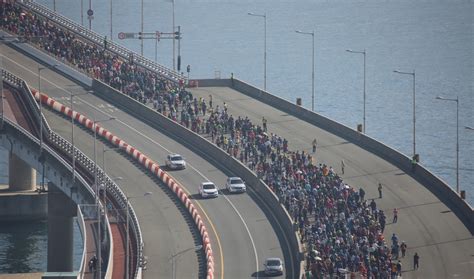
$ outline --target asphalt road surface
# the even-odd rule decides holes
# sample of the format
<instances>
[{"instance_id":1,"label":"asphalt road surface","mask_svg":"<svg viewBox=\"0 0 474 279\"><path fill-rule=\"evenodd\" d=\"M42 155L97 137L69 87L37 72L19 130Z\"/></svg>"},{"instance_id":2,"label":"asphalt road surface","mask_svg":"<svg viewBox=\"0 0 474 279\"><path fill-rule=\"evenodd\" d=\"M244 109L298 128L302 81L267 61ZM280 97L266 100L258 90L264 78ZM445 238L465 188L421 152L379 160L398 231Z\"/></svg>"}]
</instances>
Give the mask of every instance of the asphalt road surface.
<instances>
[{"instance_id":1,"label":"asphalt road surface","mask_svg":"<svg viewBox=\"0 0 474 279\"><path fill-rule=\"evenodd\" d=\"M407 256L402 260L403 270L403 278L474 278L474 238L457 217L437 198L422 185L395 166L355 145L316 127L227 87L192 88L193 97L202 97L209 101L209 95L213 95L213 105L222 107L224 101L228 106L229 113L235 117L242 116L247 116L256 124L262 125L262 116L268 120L268 133L274 133L289 140L289 149L311 152L313 138L317 139L318 145L316 153L316 161L333 166L337 173L341 173L341 160L345 162L345 172L342 176L345 182L357 188L363 187L368 199L375 199L378 208L384 210L387 217L387 224L384 235L389 244L392 233L396 233L401 241L405 241L408 245ZM413 256L416 251L420 257L420 269L413 271ZM391 225L393 207L399 209L398 222ZM379 199L377 187L378 183L383 183L383 198Z\"/></svg>"},{"instance_id":2,"label":"asphalt road surface","mask_svg":"<svg viewBox=\"0 0 474 279\"><path fill-rule=\"evenodd\" d=\"M211 180L222 189L228 175L233 174L228 170L220 170L180 144L108 103L92 95L75 96L74 109L92 119L100 120L115 116L116 120L104 122L99 124L135 147L159 164L163 165L167 153L178 153L184 156L187 162L187 169L169 172L185 189L190 194L201 213L210 234L216 264L215 269L215 278L249 278L262 277L263 261L266 257L283 257L281 245L275 231L256 201L248 193L231 195L222 190L219 198L203 200L197 196L199 184L203 181ZM126 194L135 197L130 201L136 211L143 231L145 244L145 253L148 257L148 267L144 274L145 278L197 278L203 267L198 254L191 249L198 244L181 212L165 192L135 164L116 152L106 152L106 169L109 176L124 178L117 182ZM5 46L1 46L5 68L28 82L30 86L37 87L37 62ZM70 94L85 93L84 89L65 78L49 70L42 71L41 91L67 105ZM71 135L71 127L69 121L51 112L44 112L54 130L70 141ZM75 128L75 143L84 153L93 158L93 137L86 131ZM98 162L102 165L102 152L103 144L99 143L97 147ZM154 192L152 196L142 197L147 191Z\"/></svg>"}]
</instances>

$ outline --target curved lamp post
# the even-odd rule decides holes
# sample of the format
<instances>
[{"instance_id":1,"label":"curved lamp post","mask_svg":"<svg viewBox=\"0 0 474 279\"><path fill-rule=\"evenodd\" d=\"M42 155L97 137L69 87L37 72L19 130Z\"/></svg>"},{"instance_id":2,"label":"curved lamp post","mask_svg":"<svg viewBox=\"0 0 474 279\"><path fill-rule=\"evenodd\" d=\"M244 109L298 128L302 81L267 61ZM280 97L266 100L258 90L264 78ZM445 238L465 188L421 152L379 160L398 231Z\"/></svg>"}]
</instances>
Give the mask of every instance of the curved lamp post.
<instances>
[{"instance_id":1,"label":"curved lamp post","mask_svg":"<svg viewBox=\"0 0 474 279\"><path fill-rule=\"evenodd\" d=\"M315 99L314 92L315 73L314 66L314 57L315 53L314 48L315 50L314 35L314 30L311 32L305 32L298 30L294 31L299 34L307 35L311 35L312 37L312 110L314 113L314 97Z\"/></svg>"},{"instance_id":2,"label":"curved lamp post","mask_svg":"<svg viewBox=\"0 0 474 279\"><path fill-rule=\"evenodd\" d=\"M457 96L454 100L454 98L445 98L437 95L436 99L439 100L452 102L456 102L456 190L458 194L460 193L459 182L459 100Z\"/></svg>"},{"instance_id":3,"label":"curved lamp post","mask_svg":"<svg viewBox=\"0 0 474 279\"><path fill-rule=\"evenodd\" d=\"M267 27L266 20L266 13L262 14L258 14L249 12L248 15L251 16L260 17L264 19L264 91L266 91L267 72L267 30L266 25Z\"/></svg>"},{"instance_id":4,"label":"curved lamp post","mask_svg":"<svg viewBox=\"0 0 474 279\"><path fill-rule=\"evenodd\" d=\"M415 99L416 94L415 87L416 78L414 69L413 72L404 72L396 70L395 69L394 73L396 73L404 75L408 75L412 76L413 80L413 158L415 157L416 153L416 111L415 107L416 103L416 97Z\"/></svg>"},{"instance_id":5,"label":"curved lamp post","mask_svg":"<svg viewBox=\"0 0 474 279\"><path fill-rule=\"evenodd\" d=\"M358 54L363 54L363 132L365 135L366 127L366 52L365 48L363 51L356 51L349 49L347 49L346 52Z\"/></svg>"}]
</instances>

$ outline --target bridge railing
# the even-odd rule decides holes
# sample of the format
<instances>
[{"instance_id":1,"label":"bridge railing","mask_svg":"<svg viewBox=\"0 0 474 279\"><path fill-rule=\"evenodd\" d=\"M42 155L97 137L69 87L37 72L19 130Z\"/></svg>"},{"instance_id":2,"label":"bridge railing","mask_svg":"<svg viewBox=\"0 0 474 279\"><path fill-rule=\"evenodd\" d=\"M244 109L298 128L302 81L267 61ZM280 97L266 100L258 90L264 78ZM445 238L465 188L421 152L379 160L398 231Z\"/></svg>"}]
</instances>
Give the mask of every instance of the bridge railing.
<instances>
[{"instance_id":1,"label":"bridge railing","mask_svg":"<svg viewBox=\"0 0 474 279\"><path fill-rule=\"evenodd\" d=\"M18 138L24 144L28 146L39 146L39 139L28 131L19 125L6 118L4 121L4 125L1 130L7 134L7 135L12 133L13 130L15 134L14 137ZM57 161L65 169L72 172L72 167L60 154L56 153L53 149L46 145L43 146L43 150ZM75 181L75 185L81 185L85 189L84 193L91 198L94 194L91 188L87 182L82 176L78 174ZM88 218L92 217L91 212L84 211L82 212L78 212L80 229L84 238L85 229L84 231L83 216L83 212ZM85 273L83 272L85 257L85 250L84 250L81 257L81 264L79 270L82 275Z\"/></svg>"},{"instance_id":2,"label":"bridge railing","mask_svg":"<svg viewBox=\"0 0 474 279\"><path fill-rule=\"evenodd\" d=\"M85 28L81 25L53 11L42 5L32 1L21 2L17 1L18 4L24 8L32 11L63 27L85 39L99 46L104 47L104 43L105 37L91 30ZM177 72L155 62L143 56L139 55L124 47L112 41L107 40L107 50L127 60L129 59L129 55L133 53L133 62L149 70L157 73L161 76L177 83L178 82L185 79L185 77Z\"/></svg>"},{"instance_id":3,"label":"bridge railing","mask_svg":"<svg viewBox=\"0 0 474 279\"><path fill-rule=\"evenodd\" d=\"M136 240L136 249L137 253L136 257L137 267L134 273L134 279L142 266L143 260L143 245L144 245L141 231L138 219L132 207L127 207L127 197L113 180L87 156L78 149L74 147L74 154L76 163L82 165L89 173L94 173L94 169L96 166L97 176L97 185L104 185L108 194L112 196L114 200L120 208L122 212L127 210L130 217L131 226L130 227ZM54 132L51 132L49 140L70 156L72 157L72 144Z\"/></svg>"},{"instance_id":4,"label":"bridge railing","mask_svg":"<svg viewBox=\"0 0 474 279\"><path fill-rule=\"evenodd\" d=\"M23 81L22 79L21 79L9 72L4 69L1 70L3 81L4 81L8 83L12 86L18 89L20 88Z\"/></svg>"},{"instance_id":5,"label":"bridge railing","mask_svg":"<svg viewBox=\"0 0 474 279\"><path fill-rule=\"evenodd\" d=\"M45 129L46 135L50 133L51 130L49 125L44 116L40 116L38 103L34 100L33 96L26 82L13 74L2 68L1 73L4 81L11 86L24 93L26 93L22 95L22 100L26 101L29 108L37 108L35 109L29 109L28 112L34 119L35 123L39 123L41 117L43 122L43 128Z\"/></svg>"},{"instance_id":6,"label":"bridge railing","mask_svg":"<svg viewBox=\"0 0 474 279\"><path fill-rule=\"evenodd\" d=\"M44 137L48 139L50 143L54 144L60 150L70 158L74 155L76 163L84 168L88 173L92 174L97 173L97 185L103 184L106 188L107 192L112 196L114 200L123 212L127 210L130 217L132 233L135 237L136 241L136 245L137 257L136 262L138 263L135 271L135 275L138 273L143 261L143 241L139 223L133 208L127 206L127 198L114 181L80 150L75 147L74 148L70 142L63 138L52 130L43 115L42 119L45 132ZM34 107L37 109L31 109L30 112L34 114L37 119L40 117L39 112L38 102L36 102L30 89L26 82L9 72L2 69L1 73L4 81L8 83L12 86L23 92L22 96L26 99L30 108ZM34 141L33 137L21 127L17 127L17 129L24 132L27 137ZM94 192L98 189L91 189ZM89 189L90 186L86 184Z\"/></svg>"}]
</instances>

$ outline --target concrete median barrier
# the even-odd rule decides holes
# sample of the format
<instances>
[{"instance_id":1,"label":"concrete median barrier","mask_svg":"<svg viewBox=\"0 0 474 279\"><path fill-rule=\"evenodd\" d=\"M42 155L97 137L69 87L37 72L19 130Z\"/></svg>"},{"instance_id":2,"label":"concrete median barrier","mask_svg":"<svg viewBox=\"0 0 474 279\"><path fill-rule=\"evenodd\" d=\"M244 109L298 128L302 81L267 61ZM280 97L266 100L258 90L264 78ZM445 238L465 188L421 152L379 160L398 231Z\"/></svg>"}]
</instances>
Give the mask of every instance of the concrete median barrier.
<instances>
[{"instance_id":1,"label":"concrete median barrier","mask_svg":"<svg viewBox=\"0 0 474 279\"><path fill-rule=\"evenodd\" d=\"M95 94L138 118L153 127L160 130L182 143L195 152L214 163L222 166L244 179L268 208L270 208L275 220L282 230L281 234L285 237L290 247L290 251L293 265L290 269L292 274L288 278L300 278L300 262L302 258L303 249L293 223L288 213L284 207L280 205L277 197L267 185L257 178L255 174L239 161L231 157L224 151L206 139L157 112L152 109L147 107L126 95L119 92L107 85L94 79L92 88Z\"/></svg>"}]
</instances>

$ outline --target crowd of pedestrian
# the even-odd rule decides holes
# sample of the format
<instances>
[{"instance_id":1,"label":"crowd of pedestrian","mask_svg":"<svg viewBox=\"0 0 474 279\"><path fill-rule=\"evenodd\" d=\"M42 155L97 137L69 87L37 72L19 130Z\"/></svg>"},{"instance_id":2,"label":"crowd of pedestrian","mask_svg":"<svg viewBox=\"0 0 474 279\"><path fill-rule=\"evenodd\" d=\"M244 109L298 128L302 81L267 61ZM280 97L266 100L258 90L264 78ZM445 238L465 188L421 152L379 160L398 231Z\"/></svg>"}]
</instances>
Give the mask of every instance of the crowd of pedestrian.
<instances>
[{"instance_id":1,"label":"crowd of pedestrian","mask_svg":"<svg viewBox=\"0 0 474 279\"><path fill-rule=\"evenodd\" d=\"M230 114L226 103L219 105L214 104L211 95L208 100L195 97L178 84L169 81L129 60L125 60L106 49L106 44L99 46L82 41L69 31L60 28L43 18L8 3L1 2L1 27L9 32L29 38L39 38L34 42L39 48L76 67L91 76L104 82L141 102L148 104L160 113L198 133L208 137L218 146L256 172L276 194L297 225L302 240L307 250L305 262L307 278L322 278L326 276L335 276L342 273L358 272L369 278L393 278L401 272L401 261L396 262L400 247L404 258L407 247L405 243L399 244L395 233L390 248L383 237L386 221L384 212L378 209L375 200L368 201L362 188L357 189L345 183L332 167L316 161L317 139L310 143L313 152L288 150L288 140L269 132L267 119L262 118L262 123L253 123L248 117L234 116ZM395 209L393 222L397 221L399 211ZM382 185L378 184L379 197L382 198ZM341 160L341 169L344 174L345 163Z\"/></svg>"},{"instance_id":2,"label":"crowd of pedestrian","mask_svg":"<svg viewBox=\"0 0 474 279\"><path fill-rule=\"evenodd\" d=\"M99 46L91 44L79 39L75 34L54 24L47 19L25 10L8 2L2 1L0 13L2 14L1 27L11 33L15 34L32 43L44 51L54 56L59 60L75 67L93 78L98 79L134 98L144 102L152 98L158 98L158 94L165 98L170 98L164 93L173 94L177 94L180 90L179 85L159 76L158 74L140 67L133 62L133 56L126 60L111 52L107 51L107 43L105 40L103 46Z\"/></svg>"}]
</instances>

